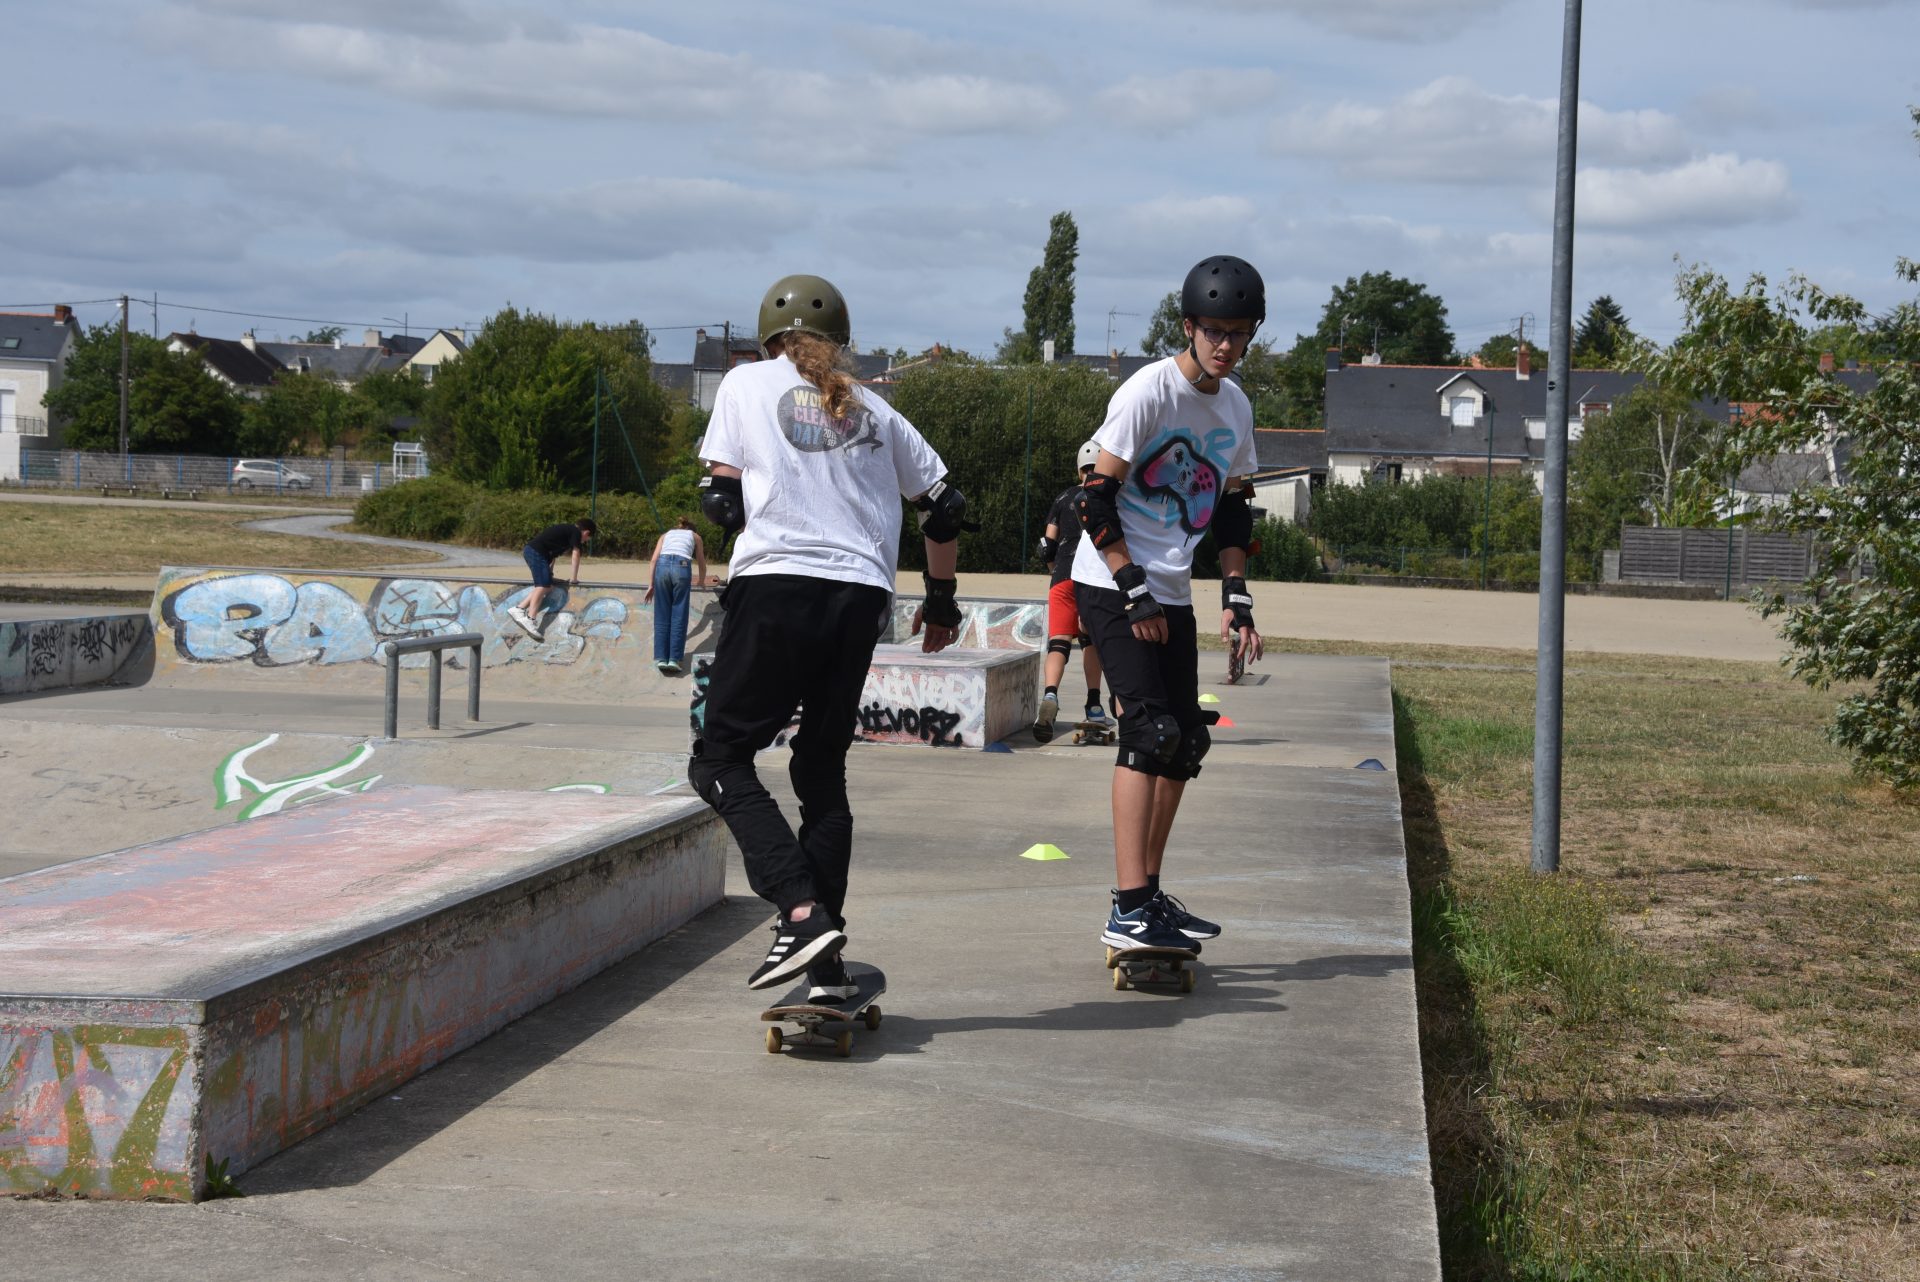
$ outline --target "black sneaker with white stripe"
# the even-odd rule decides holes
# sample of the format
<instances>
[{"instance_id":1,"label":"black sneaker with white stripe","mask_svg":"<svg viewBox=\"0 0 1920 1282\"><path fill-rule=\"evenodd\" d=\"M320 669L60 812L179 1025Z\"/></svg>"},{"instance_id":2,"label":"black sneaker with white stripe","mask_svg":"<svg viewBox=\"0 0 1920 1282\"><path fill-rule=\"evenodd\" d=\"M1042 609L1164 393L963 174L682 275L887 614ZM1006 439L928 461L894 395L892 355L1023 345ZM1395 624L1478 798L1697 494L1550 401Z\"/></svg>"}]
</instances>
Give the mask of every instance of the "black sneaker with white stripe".
<instances>
[{"instance_id":1,"label":"black sneaker with white stripe","mask_svg":"<svg viewBox=\"0 0 1920 1282\"><path fill-rule=\"evenodd\" d=\"M1154 896L1163 916L1177 929L1189 938L1195 940L1209 940L1218 937L1222 929L1220 925L1200 918L1188 911L1183 902L1158 890Z\"/></svg>"},{"instance_id":2,"label":"black sneaker with white stripe","mask_svg":"<svg viewBox=\"0 0 1920 1282\"><path fill-rule=\"evenodd\" d=\"M758 989L772 987L805 971L817 959L836 955L848 940L846 934L836 927L830 914L816 907L805 920L798 921L778 920L773 927L775 940L767 957L749 978L748 987Z\"/></svg>"},{"instance_id":3,"label":"black sneaker with white stripe","mask_svg":"<svg viewBox=\"0 0 1920 1282\"><path fill-rule=\"evenodd\" d=\"M858 987L848 974L842 955L837 952L829 956L818 958L808 967L809 992L808 1003L836 1006L858 995Z\"/></svg>"}]
</instances>

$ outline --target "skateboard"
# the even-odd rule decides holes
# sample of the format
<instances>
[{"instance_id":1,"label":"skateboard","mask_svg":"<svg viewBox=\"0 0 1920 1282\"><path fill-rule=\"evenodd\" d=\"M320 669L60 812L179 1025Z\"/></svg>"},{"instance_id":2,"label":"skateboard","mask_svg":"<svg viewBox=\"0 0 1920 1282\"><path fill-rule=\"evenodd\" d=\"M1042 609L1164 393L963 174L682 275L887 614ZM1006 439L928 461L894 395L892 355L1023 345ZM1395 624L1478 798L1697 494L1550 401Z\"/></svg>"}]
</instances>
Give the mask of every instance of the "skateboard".
<instances>
[{"instance_id":1,"label":"skateboard","mask_svg":"<svg viewBox=\"0 0 1920 1282\"><path fill-rule=\"evenodd\" d=\"M804 979L761 1015L761 1020L776 1025L765 1030L766 1051L777 1054L784 1045L831 1045L839 1057L849 1057L852 1053L854 1021L863 1022L868 1031L879 1028L882 1009L874 1002L886 989L885 974L874 966L848 962L846 970L859 991L836 1005L810 1003L807 999L810 983ZM777 1025L788 1022L798 1026L798 1032L787 1032Z\"/></svg>"},{"instance_id":2,"label":"skateboard","mask_svg":"<svg viewBox=\"0 0 1920 1282\"><path fill-rule=\"evenodd\" d=\"M1238 682L1245 673L1246 666L1242 639L1237 629L1230 638L1226 679L1226 684L1232 685Z\"/></svg>"},{"instance_id":3,"label":"skateboard","mask_svg":"<svg viewBox=\"0 0 1920 1282\"><path fill-rule=\"evenodd\" d=\"M692 675L692 686L689 717L690 733L690 752L694 755L699 755L703 745L706 703L710 681L713 656L709 654L695 654L688 659Z\"/></svg>"},{"instance_id":4,"label":"skateboard","mask_svg":"<svg viewBox=\"0 0 1920 1282\"><path fill-rule=\"evenodd\" d=\"M1098 746L1112 745L1117 740L1117 730L1113 720L1103 721L1081 721L1075 725L1072 737L1072 744L1092 743Z\"/></svg>"},{"instance_id":5,"label":"skateboard","mask_svg":"<svg viewBox=\"0 0 1920 1282\"><path fill-rule=\"evenodd\" d=\"M1177 985L1182 994L1193 992L1198 970L1187 966L1197 960L1197 952L1189 949L1159 948L1117 949L1109 946L1106 951L1106 966L1113 971L1113 989L1124 991L1143 983L1163 983Z\"/></svg>"}]
</instances>

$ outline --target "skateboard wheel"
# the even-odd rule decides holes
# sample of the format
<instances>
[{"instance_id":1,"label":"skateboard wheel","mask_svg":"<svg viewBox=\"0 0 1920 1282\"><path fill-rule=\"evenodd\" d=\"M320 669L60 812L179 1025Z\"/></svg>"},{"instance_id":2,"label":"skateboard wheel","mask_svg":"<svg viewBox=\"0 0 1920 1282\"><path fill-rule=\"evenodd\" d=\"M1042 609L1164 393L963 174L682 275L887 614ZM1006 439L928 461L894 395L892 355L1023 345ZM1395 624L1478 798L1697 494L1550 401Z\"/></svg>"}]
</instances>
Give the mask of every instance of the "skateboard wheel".
<instances>
[{"instance_id":1,"label":"skateboard wheel","mask_svg":"<svg viewBox=\"0 0 1920 1282\"><path fill-rule=\"evenodd\" d=\"M876 1030L880 1025L882 1016L880 1008L876 1005L870 1005L866 1010L863 1018L865 1026L869 1031Z\"/></svg>"},{"instance_id":2,"label":"skateboard wheel","mask_svg":"<svg viewBox=\"0 0 1920 1282\"><path fill-rule=\"evenodd\" d=\"M841 1031L835 1039L835 1049L838 1056L844 1058L852 1056L853 1036L851 1031Z\"/></svg>"},{"instance_id":3,"label":"skateboard wheel","mask_svg":"<svg viewBox=\"0 0 1920 1282\"><path fill-rule=\"evenodd\" d=\"M1125 991L1131 989L1131 983L1125 969L1121 967L1114 967L1113 972L1113 986L1116 991Z\"/></svg>"},{"instance_id":4,"label":"skateboard wheel","mask_svg":"<svg viewBox=\"0 0 1920 1282\"><path fill-rule=\"evenodd\" d=\"M771 1027L766 1030L765 1037L765 1046L768 1053L776 1054L780 1052L784 1040L782 1030L776 1027Z\"/></svg>"},{"instance_id":5,"label":"skateboard wheel","mask_svg":"<svg viewBox=\"0 0 1920 1282\"><path fill-rule=\"evenodd\" d=\"M1116 950L1110 946L1106 948L1106 966L1110 969L1115 967Z\"/></svg>"},{"instance_id":6,"label":"skateboard wheel","mask_svg":"<svg viewBox=\"0 0 1920 1282\"><path fill-rule=\"evenodd\" d=\"M1180 989L1182 993L1190 993L1194 990L1197 976L1195 972L1191 970L1180 971Z\"/></svg>"}]
</instances>

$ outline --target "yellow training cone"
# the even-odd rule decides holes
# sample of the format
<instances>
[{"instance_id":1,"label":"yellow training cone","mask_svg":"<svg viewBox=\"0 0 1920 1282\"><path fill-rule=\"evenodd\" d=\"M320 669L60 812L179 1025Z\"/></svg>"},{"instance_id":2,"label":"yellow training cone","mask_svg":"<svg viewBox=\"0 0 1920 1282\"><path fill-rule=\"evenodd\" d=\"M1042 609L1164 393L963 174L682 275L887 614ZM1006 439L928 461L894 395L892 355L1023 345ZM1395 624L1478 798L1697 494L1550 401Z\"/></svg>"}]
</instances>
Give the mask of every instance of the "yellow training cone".
<instances>
[{"instance_id":1,"label":"yellow training cone","mask_svg":"<svg viewBox=\"0 0 1920 1282\"><path fill-rule=\"evenodd\" d=\"M1203 704L1216 704L1221 701L1217 695L1208 692L1198 696L1197 702Z\"/></svg>"},{"instance_id":2,"label":"yellow training cone","mask_svg":"<svg viewBox=\"0 0 1920 1282\"><path fill-rule=\"evenodd\" d=\"M1031 846L1020 854L1022 858L1039 861L1065 860L1071 858L1055 845L1044 843Z\"/></svg>"}]
</instances>

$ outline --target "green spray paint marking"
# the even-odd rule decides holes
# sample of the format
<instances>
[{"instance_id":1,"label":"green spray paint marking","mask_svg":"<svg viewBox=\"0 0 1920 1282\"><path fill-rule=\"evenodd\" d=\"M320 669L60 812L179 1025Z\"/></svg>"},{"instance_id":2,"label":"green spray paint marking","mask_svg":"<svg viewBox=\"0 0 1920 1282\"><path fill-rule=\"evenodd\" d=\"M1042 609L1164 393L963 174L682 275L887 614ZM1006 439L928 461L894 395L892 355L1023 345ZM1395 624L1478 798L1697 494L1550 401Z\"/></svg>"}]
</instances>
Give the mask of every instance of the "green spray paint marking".
<instances>
[{"instance_id":1,"label":"green spray paint marking","mask_svg":"<svg viewBox=\"0 0 1920 1282\"><path fill-rule=\"evenodd\" d=\"M244 820L263 814L276 813L291 804L370 790L382 776L377 775L335 786L335 781L359 768L374 755L375 747L368 741L334 764L320 770L280 780L266 780L255 777L246 769L247 760L256 752L277 743L278 734L273 734L258 742L234 751L215 768L216 810L247 802L239 817Z\"/></svg>"}]
</instances>

